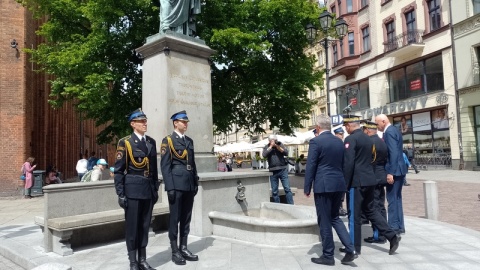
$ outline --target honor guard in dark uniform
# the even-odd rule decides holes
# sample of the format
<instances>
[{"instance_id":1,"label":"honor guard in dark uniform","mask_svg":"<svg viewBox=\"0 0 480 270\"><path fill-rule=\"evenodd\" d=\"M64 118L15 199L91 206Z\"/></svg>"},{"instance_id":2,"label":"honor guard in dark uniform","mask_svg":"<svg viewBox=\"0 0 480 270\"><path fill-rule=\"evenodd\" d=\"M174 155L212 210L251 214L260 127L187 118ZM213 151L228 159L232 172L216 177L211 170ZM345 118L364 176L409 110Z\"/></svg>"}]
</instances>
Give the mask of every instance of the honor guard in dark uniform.
<instances>
[{"instance_id":1,"label":"honor guard in dark uniform","mask_svg":"<svg viewBox=\"0 0 480 270\"><path fill-rule=\"evenodd\" d=\"M387 215L385 207L385 187L387 184L387 176L385 166L388 156L388 152L387 147L385 143L377 134L377 125L375 122L367 121L362 121L363 125L363 131L371 138L374 145L373 155L374 155L372 166L373 167L377 184L374 191L374 197L376 210L387 220ZM379 234L378 229L372 225L373 232L373 236L365 238L364 241L370 243L385 243L386 241L385 237Z\"/></svg>"},{"instance_id":2,"label":"honor guard in dark uniform","mask_svg":"<svg viewBox=\"0 0 480 270\"><path fill-rule=\"evenodd\" d=\"M119 140L117 148L114 172L114 179L116 192L118 196L119 205L125 209L125 236L130 266L130 270L155 270L146 262L146 247L148 243L148 236L152 215L153 205L158 201L158 191L159 187L158 176L156 142L150 137L145 135L147 128L147 117L140 108L128 115L128 120L133 130L132 134Z\"/></svg>"},{"instance_id":3,"label":"honor guard in dark uniform","mask_svg":"<svg viewBox=\"0 0 480 270\"><path fill-rule=\"evenodd\" d=\"M385 236L390 242L390 247L389 254L392 255L397 249L401 238L389 227L386 221L374 206L374 193L377 182L372 165L374 149L372 140L361 130L360 123L360 117L356 116L347 115L343 116L345 129L350 135L345 139L344 144L345 148L343 173L349 193L348 201L349 207L349 218L350 236L355 247L356 253L361 254L361 229L362 223L361 216L362 210L366 216L378 230L380 234Z\"/></svg>"},{"instance_id":4,"label":"honor guard in dark uniform","mask_svg":"<svg viewBox=\"0 0 480 270\"><path fill-rule=\"evenodd\" d=\"M172 115L171 119L173 122L174 132L163 139L161 146L161 170L165 187L168 197L170 213L169 230L169 238L172 250L172 260L175 264L180 265L186 264L186 260L191 261L198 261L198 256L191 253L187 248L188 235L190 231L190 227L194 198L198 191L198 176L195 161L193 140L185 135L188 127L189 120L185 110ZM180 247L178 247L178 233L180 238Z\"/></svg>"}]
</instances>

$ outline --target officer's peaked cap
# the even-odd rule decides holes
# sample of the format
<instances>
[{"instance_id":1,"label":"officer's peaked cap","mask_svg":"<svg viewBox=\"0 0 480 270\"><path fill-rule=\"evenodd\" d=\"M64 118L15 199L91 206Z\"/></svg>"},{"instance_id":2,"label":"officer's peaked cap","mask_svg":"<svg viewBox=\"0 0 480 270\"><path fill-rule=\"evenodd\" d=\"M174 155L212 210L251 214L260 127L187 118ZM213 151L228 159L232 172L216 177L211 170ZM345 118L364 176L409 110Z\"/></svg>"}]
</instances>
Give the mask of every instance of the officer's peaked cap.
<instances>
[{"instance_id":1,"label":"officer's peaked cap","mask_svg":"<svg viewBox=\"0 0 480 270\"><path fill-rule=\"evenodd\" d=\"M364 128L373 129L377 129L377 124L375 122L363 120L361 123L362 123Z\"/></svg>"},{"instance_id":2,"label":"officer's peaked cap","mask_svg":"<svg viewBox=\"0 0 480 270\"><path fill-rule=\"evenodd\" d=\"M127 116L128 120L128 122L130 122L134 120L142 120L147 119L147 118L144 112L143 112L141 108L138 109L132 112Z\"/></svg>"},{"instance_id":3,"label":"officer's peaked cap","mask_svg":"<svg viewBox=\"0 0 480 270\"><path fill-rule=\"evenodd\" d=\"M176 113L171 116L171 120L174 121L179 120L183 121L187 121L188 122L189 120L187 114L185 110L183 110L181 111Z\"/></svg>"},{"instance_id":4,"label":"officer's peaked cap","mask_svg":"<svg viewBox=\"0 0 480 270\"><path fill-rule=\"evenodd\" d=\"M344 133L344 131L342 127L338 127L340 128L336 128L334 131L335 134Z\"/></svg>"},{"instance_id":5,"label":"officer's peaked cap","mask_svg":"<svg viewBox=\"0 0 480 270\"><path fill-rule=\"evenodd\" d=\"M348 115L343 115L343 121L344 123L359 122L361 121L361 117L360 116L352 115L346 114Z\"/></svg>"}]
</instances>

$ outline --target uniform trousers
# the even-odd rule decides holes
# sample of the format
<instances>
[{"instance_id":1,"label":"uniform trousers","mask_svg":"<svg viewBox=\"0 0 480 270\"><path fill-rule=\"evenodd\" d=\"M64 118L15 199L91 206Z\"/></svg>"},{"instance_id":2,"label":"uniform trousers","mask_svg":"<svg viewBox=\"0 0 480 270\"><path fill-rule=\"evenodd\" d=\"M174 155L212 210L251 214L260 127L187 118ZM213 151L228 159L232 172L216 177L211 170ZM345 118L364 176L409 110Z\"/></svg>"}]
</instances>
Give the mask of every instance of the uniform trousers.
<instances>
[{"instance_id":1,"label":"uniform trousers","mask_svg":"<svg viewBox=\"0 0 480 270\"><path fill-rule=\"evenodd\" d=\"M323 252L323 256L329 259L333 259L335 246L333 238L332 227L334 228L340 240L345 247L346 252L350 253L354 251L354 249L347 230L343 222L339 217L339 212L338 210L341 205L345 192L329 192L327 193L314 193L314 197L317 215L317 222L320 228L320 235L322 240Z\"/></svg>"},{"instance_id":2,"label":"uniform trousers","mask_svg":"<svg viewBox=\"0 0 480 270\"><path fill-rule=\"evenodd\" d=\"M127 207L125 211L125 234L127 249L129 251L131 251L146 247L148 243L148 236L152 215L153 205L153 201L149 199L144 200L142 199L127 199Z\"/></svg>"},{"instance_id":3,"label":"uniform trousers","mask_svg":"<svg viewBox=\"0 0 480 270\"><path fill-rule=\"evenodd\" d=\"M380 213L385 220L387 220L387 214L385 206L385 185L381 184L383 185L379 185L375 186L374 195L374 196L376 211L380 212ZM373 232L373 236L375 240L379 240L380 236L381 236L379 233L377 228L373 225L372 224Z\"/></svg>"},{"instance_id":4,"label":"uniform trousers","mask_svg":"<svg viewBox=\"0 0 480 270\"><path fill-rule=\"evenodd\" d=\"M178 241L178 233L180 229L180 238L188 236L190 229L190 225L195 193L194 195L194 191L183 191L175 190L175 200L173 204L169 203L170 214L169 227L169 237L170 241Z\"/></svg>"},{"instance_id":5,"label":"uniform trousers","mask_svg":"<svg viewBox=\"0 0 480 270\"><path fill-rule=\"evenodd\" d=\"M375 186L368 186L366 187L358 187L350 188L349 197L349 221L350 237L357 253L361 254L361 247L362 239L361 232L362 222L361 217L362 211L366 216L378 230L380 234L384 236L389 240L393 239L397 234L389 226L386 219L377 211L376 211L374 195L375 190Z\"/></svg>"}]
</instances>

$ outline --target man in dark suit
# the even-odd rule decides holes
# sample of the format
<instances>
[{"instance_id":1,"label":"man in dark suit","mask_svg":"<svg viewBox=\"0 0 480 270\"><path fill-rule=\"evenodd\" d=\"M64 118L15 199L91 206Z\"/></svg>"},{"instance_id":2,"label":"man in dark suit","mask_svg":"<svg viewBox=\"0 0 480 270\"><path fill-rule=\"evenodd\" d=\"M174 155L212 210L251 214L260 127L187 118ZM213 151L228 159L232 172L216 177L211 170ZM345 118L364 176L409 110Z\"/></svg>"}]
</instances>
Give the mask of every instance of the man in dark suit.
<instances>
[{"instance_id":1,"label":"man in dark suit","mask_svg":"<svg viewBox=\"0 0 480 270\"><path fill-rule=\"evenodd\" d=\"M387 180L388 184L386 188L387 193L386 195L388 203L388 223L392 229L399 233L405 233L404 218L403 214L402 191L403 183L407 170L403 156L403 139L399 129L391 125L387 115L381 114L375 118L379 130L383 132L383 139L387 145L388 153L388 159L385 167L387 174Z\"/></svg>"},{"instance_id":2,"label":"man in dark suit","mask_svg":"<svg viewBox=\"0 0 480 270\"><path fill-rule=\"evenodd\" d=\"M377 181L371 164L373 160L372 152L373 150L373 142L368 136L362 132L359 121L361 117L346 115L343 118L346 131L350 134L345 140L344 145L345 149L344 156L344 164L343 171L349 195L347 200L349 207L349 217L350 235L354 245L356 253L361 254L361 228L362 224L361 215L363 211L367 217L378 230L380 234L385 236L390 242L390 247L389 254L392 255L398 247L401 238L388 226L387 222L378 211L375 211L374 203L374 192Z\"/></svg>"},{"instance_id":3,"label":"man in dark suit","mask_svg":"<svg viewBox=\"0 0 480 270\"><path fill-rule=\"evenodd\" d=\"M119 140L117 147L116 159L114 171L114 179L116 192L119 198L118 201L120 206L125 209L125 235L128 254L131 270L155 270L146 262L146 247L148 243L148 234L151 221L153 206L158 201L158 192L159 184L158 179L157 158L156 143L154 139L145 135L147 128L147 117L140 108L128 115L128 120L133 130L132 134ZM138 261L136 259L138 251Z\"/></svg>"},{"instance_id":4,"label":"man in dark suit","mask_svg":"<svg viewBox=\"0 0 480 270\"><path fill-rule=\"evenodd\" d=\"M319 258L312 258L311 261L318 264L331 265L335 265L334 256L334 244L332 230L333 226L346 250L346 254L341 262L344 263L352 262L357 256L345 226L339 216L338 210L346 190L346 187L342 172L344 148L342 141L337 138L330 132L331 126L329 116L322 115L317 116L317 129L318 136L310 140L305 177L304 190L304 194L309 197L313 185L314 197L317 215L318 224L320 228L320 235L322 239L323 253Z\"/></svg>"},{"instance_id":5,"label":"man in dark suit","mask_svg":"<svg viewBox=\"0 0 480 270\"><path fill-rule=\"evenodd\" d=\"M387 147L385 143L377 134L377 127L376 123L368 121L363 121L363 131L371 138L374 145L374 158L371 164L374 171L377 184L374 191L374 196L376 211L380 212L386 221L387 217L385 206L385 187L387 183L386 178L385 164L386 164L388 152ZM364 241L370 243L385 243L386 241L385 237L379 234L378 229L372 225L373 232L373 236L365 238Z\"/></svg>"},{"instance_id":6,"label":"man in dark suit","mask_svg":"<svg viewBox=\"0 0 480 270\"><path fill-rule=\"evenodd\" d=\"M173 133L162 140L161 149L161 169L164 182L168 197L170 211L169 232L169 238L172 250L172 261L178 265L185 265L187 261L198 261L198 256L191 253L187 248L188 235L190 231L190 224L192 213L194 198L198 191L198 176L195 161L193 140L185 135L188 127L189 120L185 111L181 111L172 115L171 119L173 122L174 129ZM178 235L180 229L180 247L178 247Z\"/></svg>"}]
</instances>

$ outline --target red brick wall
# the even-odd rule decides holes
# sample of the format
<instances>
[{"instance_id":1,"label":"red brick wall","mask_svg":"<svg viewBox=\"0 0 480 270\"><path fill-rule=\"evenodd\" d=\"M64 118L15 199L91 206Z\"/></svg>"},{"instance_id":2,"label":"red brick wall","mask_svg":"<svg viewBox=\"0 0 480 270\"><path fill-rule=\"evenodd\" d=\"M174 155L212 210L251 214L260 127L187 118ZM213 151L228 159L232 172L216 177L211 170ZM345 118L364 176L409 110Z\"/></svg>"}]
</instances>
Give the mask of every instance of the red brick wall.
<instances>
[{"instance_id":1,"label":"red brick wall","mask_svg":"<svg viewBox=\"0 0 480 270\"><path fill-rule=\"evenodd\" d=\"M70 178L76 175L75 167L80 152L89 151L97 151L97 157L106 158L110 165L114 160L115 145L97 145L95 141L96 135L104 127L95 127L94 121L80 121L79 114L75 112L71 103L66 103L61 109L52 109L48 103L49 92L48 79L46 75L34 72L39 67L28 60L29 56L22 51L23 48L36 48L42 41L35 33L39 26L39 22L33 19L31 13L13 0L0 0L0 17L2 21L0 27L0 90L0 196L19 194L23 188L23 181L19 180L21 166L29 156L35 156L37 165L36 169L43 170L50 164L54 164L63 174L64 178ZM18 51L10 47L10 41L15 38L18 43ZM87 144L81 149L81 138L88 137ZM85 136L81 136L81 123L84 127L83 132Z\"/></svg>"}]
</instances>

